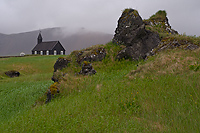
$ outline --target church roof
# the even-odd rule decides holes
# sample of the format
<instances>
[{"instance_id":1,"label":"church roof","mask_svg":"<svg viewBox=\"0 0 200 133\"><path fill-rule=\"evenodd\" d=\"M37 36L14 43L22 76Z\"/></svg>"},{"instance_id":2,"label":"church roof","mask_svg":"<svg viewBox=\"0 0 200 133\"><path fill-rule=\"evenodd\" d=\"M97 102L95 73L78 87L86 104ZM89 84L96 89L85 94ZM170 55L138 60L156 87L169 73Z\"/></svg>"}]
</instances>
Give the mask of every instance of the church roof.
<instances>
[{"instance_id":1,"label":"church roof","mask_svg":"<svg viewBox=\"0 0 200 133\"><path fill-rule=\"evenodd\" d=\"M59 44L59 41L50 41L46 42L42 42L38 44L34 47L32 51L38 51L47 50L51 50L55 47L58 42Z\"/></svg>"}]
</instances>

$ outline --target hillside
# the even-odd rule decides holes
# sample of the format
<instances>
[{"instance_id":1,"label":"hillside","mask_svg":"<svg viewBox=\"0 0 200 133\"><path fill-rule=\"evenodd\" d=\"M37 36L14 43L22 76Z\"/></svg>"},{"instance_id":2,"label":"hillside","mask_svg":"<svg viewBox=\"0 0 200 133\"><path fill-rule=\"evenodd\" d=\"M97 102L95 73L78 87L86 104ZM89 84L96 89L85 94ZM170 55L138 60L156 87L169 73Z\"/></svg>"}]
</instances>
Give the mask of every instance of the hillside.
<instances>
[{"instance_id":1,"label":"hillside","mask_svg":"<svg viewBox=\"0 0 200 133\"><path fill-rule=\"evenodd\" d=\"M72 31L67 29L68 28L50 28L48 29L42 29L41 31L45 41L59 40L65 48L66 50L66 54L70 54L73 50L77 50L98 44L104 44L112 40L113 35L99 32L89 31L82 29ZM39 31L32 31L30 32L20 33L7 35L3 34L0 34L0 56L11 55L19 55L19 53L24 52L27 54L31 54L31 51L36 44Z\"/></svg>"},{"instance_id":2,"label":"hillside","mask_svg":"<svg viewBox=\"0 0 200 133\"><path fill-rule=\"evenodd\" d=\"M115 40L104 45L96 45L83 49L74 51L70 54L66 56L30 56L11 58L4 58L0 59L0 117L1 122L0 126L0 130L6 132L200 132L199 122L200 118L199 108L200 104L200 63L200 38L193 36L179 35L177 31L172 30L167 20L165 11L159 11L147 20L141 20L136 10L126 9L122 14L120 22L124 22L124 17L128 25L132 18L138 20L139 26L132 25L135 30L140 26L139 34L135 35L134 39L128 38L139 45L150 36L159 37L159 44L150 51L144 52L144 56L139 56L137 61L135 57L140 54L132 54L126 53L128 47L133 47L128 41L128 46L125 38L130 35L119 26L128 28L123 24L118 26L116 32L126 36L123 38L115 34ZM21 76L17 78L8 78L3 72L14 69L20 72ZM93 76L79 74L84 67L91 68L90 63L96 72ZM53 67L57 61L67 61L65 68L55 71ZM45 104L49 90L52 95L51 101ZM118 55L123 52L127 54L121 54L123 58L117 59ZM51 81L52 75L58 82ZM123 17L129 13L133 16Z\"/></svg>"},{"instance_id":3,"label":"hillside","mask_svg":"<svg viewBox=\"0 0 200 133\"><path fill-rule=\"evenodd\" d=\"M200 70L195 68L200 66L197 62L200 62L199 58L200 48L194 51L176 50L170 50L150 58L146 61L135 62L126 60L120 61L112 60L115 55L114 53L121 48L110 43L105 46L108 53L106 59L101 62L95 62L92 64L97 73L92 76L73 76L82 68L78 65L75 69L72 65L64 70L67 74L59 85L60 91L59 97L52 100L49 104L41 106L39 103L45 102L46 96L42 96L53 81L49 81L53 71L53 63L58 57L53 56L50 58L47 56L29 57L2 59L0 61L3 62L5 68L1 72L6 70L6 66L10 66L10 69L18 69L23 75L18 78L10 79L2 75L1 82L1 114L1 123L0 130L7 132L58 132L56 131L71 132L119 132L123 131L132 132L183 132L187 131L196 132L200 131L198 124L200 117L198 109L200 101L199 97L200 77L199 79ZM41 68L30 65L36 60L39 64L43 62L50 62L47 64L43 64ZM37 98L37 105L33 107Z\"/></svg>"}]
</instances>

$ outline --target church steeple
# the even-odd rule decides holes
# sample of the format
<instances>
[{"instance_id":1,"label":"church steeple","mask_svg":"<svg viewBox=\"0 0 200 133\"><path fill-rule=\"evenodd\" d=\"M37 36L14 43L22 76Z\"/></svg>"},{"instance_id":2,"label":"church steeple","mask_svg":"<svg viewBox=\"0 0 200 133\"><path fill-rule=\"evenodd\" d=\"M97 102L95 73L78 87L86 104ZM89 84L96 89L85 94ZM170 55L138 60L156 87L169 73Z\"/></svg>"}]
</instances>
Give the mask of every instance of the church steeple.
<instances>
[{"instance_id":1,"label":"church steeple","mask_svg":"<svg viewBox=\"0 0 200 133\"><path fill-rule=\"evenodd\" d=\"M42 37L41 32L40 30L37 40L38 45L40 43L41 43L43 38Z\"/></svg>"}]
</instances>

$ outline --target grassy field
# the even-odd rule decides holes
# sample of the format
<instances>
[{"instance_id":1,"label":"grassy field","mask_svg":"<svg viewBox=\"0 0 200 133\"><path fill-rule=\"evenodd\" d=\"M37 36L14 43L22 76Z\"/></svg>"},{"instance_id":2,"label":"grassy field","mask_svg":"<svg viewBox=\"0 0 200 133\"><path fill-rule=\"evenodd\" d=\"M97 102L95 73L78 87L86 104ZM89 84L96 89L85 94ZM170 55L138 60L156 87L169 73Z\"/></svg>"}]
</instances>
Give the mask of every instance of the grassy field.
<instances>
[{"instance_id":1,"label":"grassy field","mask_svg":"<svg viewBox=\"0 0 200 133\"><path fill-rule=\"evenodd\" d=\"M52 82L51 79L52 74L53 70L53 66L58 56L26 56L28 57L23 57L1 58L0 61L0 117L1 123L7 121L12 118L21 114L25 111L31 109L31 107L40 96L44 94L44 93ZM11 70L16 70L20 72L21 73L20 77L16 78L10 78L5 75L4 72Z\"/></svg>"},{"instance_id":2,"label":"grassy field","mask_svg":"<svg viewBox=\"0 0 200 133\"><path fill-rule=\"evenodd\" d=\"M107 53L107 57L101 62L96 62L92 63L94 68L97 72L94 76L75 76L74 73L78 71L82 67L71 65L63 71L68 73L64 80L59 85L61 91L59 96L47 104L32 106L44 93L51 83L50 79L53 71L53 64L59 56L45 56L3 59L0 60L0 73L8 69L5 68L14 69L20 67L18 70L22 69L22 77L9 79L1 74L0 86L1 90L0 95L0 119L1 121L0 130L4 132L200 132L200 125L199 127L200 115L199 109L200 103L200 70L198 69L200 60L200 49L193 51L186 51L177 49L166 51L152 57L145 61L143 60L136 62L125 60L119 61L113 60L119 47L110 43L105 46Z\"/></svg>"}]
</instances>

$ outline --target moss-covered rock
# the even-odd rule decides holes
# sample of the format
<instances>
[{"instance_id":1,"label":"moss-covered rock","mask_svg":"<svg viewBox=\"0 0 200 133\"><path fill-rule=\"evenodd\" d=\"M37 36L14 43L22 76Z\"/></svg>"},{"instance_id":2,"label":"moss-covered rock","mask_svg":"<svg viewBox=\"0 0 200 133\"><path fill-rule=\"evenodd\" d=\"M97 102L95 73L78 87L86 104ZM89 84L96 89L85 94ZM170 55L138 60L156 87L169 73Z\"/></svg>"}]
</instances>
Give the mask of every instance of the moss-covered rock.
<instances>
[{"instance_id":1,"label":"moss-covered rock","mask_svg":"<svg viewBox=\"0 0 200 133\"><path fill-rule=\"evenodd\" d=\"M158 33L152 32L148 30L145 29L145 24L139 14L137 10L133 9L125 9L122 14L118 21L118 25L115 31L115 34L113 39L113 43L115 43L119 45L124 45L127 47L120 51L116 57L118 59L124 59L122 58L128 59L137 60L141 58L143 59L147 56L149 55L150 51L159 45L160 41L160 39Z\"/></svg>"},{"instance_id":2,"label":"moss-covered rock","mask_svg":"<svg viewBox=\"0 0 200 133\"><path fill-rule=\"evenodd\" d=\"M54 72L56 72L58 70L62 70L62 69L67 67L68 63L71 61L69 60L68 59L63 57L59 57L54 65Z\"/></svg>"},{"instance_id":3,"label":"moss-covered rock","mask_svg":"<svg viewBox=\"0 0 200 133\"><path fill-rule=\"evenodd\" d=\"M196 43L197 44L193 44L195 43L190 40L192 39L188 39L191 37L182 36L184 35L180 35L178 36L170 36L162 39L162 40L158 47L155 48L152 52L152 54L155 54L161 51L169 49L179 48L187 50L194 50L198 48L199 48L199 46L200 44Z\"/></svg>"},{"instance_id":4,"label":"moss-covered rock","mask_svg":"<svg viewBox=\"0 0 200 133\"><path fill-rule=\"evenodd\" d=\"M96 73L96 70L93 69L92 64L87 61L84 61L82 67L81 72L80 70L79 74L86 75L92 75Z\"/></svg>"},{"instance_id":5,"label":"moss-covered rock","mask_svg":"<svg viewBox=\"0 0 200 133\"><path fill-rule=\"evenodd\" d=\"M159 34L159 32L163 32L171 34L178 34L178 32L176 30L172 29L170 24L169 23L167 16L167 14L165 10L159 10L156 14L152 15L149 19L145 20L144 21L145 24L147 28L146 29L158 32Z\"/></svg>"},{"instance_id":6,"label":"moss-covered rock","mask_svg":"<svg viewBox=\"0 0 200 133\"><path fill-rule=\"evenodd\" d=\"M83 61L93 62L94 61L101 61L105 58L106 54L106 51L104 47L100 46L92 46L94 47L90 47L84 50L74 52L76 55L76 60L78 64L82 64Z\"/></svg>"}]
</instances>

